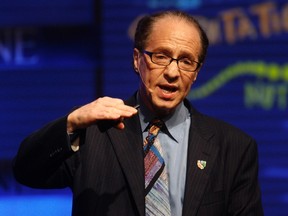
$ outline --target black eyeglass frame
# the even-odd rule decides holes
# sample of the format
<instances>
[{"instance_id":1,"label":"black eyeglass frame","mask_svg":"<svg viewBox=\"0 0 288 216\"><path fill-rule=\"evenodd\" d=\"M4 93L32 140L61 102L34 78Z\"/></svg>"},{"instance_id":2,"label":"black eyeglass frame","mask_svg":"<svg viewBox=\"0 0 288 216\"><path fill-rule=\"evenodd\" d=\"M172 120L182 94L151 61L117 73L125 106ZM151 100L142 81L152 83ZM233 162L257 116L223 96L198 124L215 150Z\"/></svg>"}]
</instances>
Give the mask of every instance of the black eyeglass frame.
<instances>
[{"instance_id":1,"label":"black eyeglass frame","mask_svg":"<svg viewBox=\"0 0 288 216\"><path fill-rule=\"evenodd\" d=\"M179 67L179 63L178 62L184 58L176 59L163 53L159 52L152 52L145 50L143 50L142 53L147 54L150 58L152 63L156 64L157 65L164 66L168 66L175 60L179 69L184 71L191 72L196 72L199 68L201 65L202 64L198 62L193 60L189 60L194 62L198 65L197 66L195 70L189 70L183 69ZM156 63L153 61L152 56L154 54L162 54L170 58L170 60L169 64L165 65L167 64L162 64Z\"/></svg>"}]
</instances>

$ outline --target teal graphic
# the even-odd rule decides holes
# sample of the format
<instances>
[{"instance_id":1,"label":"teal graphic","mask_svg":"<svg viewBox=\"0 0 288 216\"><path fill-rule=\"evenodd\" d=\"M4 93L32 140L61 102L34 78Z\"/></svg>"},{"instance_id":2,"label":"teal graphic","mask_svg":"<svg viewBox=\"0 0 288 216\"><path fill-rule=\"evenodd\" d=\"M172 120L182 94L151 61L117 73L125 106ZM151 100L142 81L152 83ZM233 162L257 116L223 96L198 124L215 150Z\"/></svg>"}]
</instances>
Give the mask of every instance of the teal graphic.
<instances>
[{"instance_id":1,"label":"teal graphic","mask_svg":"<svg viewBox=\"0 0 288 216\"><path fill-rule=\"evenodd\" d=\"M243 84L244 90L244 101L247 108L251 108L256 104L260 105L263 109L271 109L275 103L278 108L283 110L287 107L288 85L288 64L280 65L276 63L267 63L260 61L258 62L240 62L230 66L225 69L213 78L199 87L197 88L193 88L189 94L187 99L193 100L202 99L208 97L234 79L236 79L241 76L248 76L256 78L256 82L252 82L250 81Z\"/></svg>"}]
</instances>

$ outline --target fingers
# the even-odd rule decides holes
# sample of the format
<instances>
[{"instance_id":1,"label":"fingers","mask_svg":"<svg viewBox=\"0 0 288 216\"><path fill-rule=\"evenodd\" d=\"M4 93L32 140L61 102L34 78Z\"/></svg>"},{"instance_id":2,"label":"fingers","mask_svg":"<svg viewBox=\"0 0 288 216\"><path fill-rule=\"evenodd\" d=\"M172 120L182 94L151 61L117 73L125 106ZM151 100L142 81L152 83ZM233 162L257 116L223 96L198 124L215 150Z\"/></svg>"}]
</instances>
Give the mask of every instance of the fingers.
<instances>
[{"instance_id":1,"label":"fingers","mask_svg":"<svg viewBox=\"0 0 288 216\"><path fill-rule=\"evenodd\" d=\"M122 117L130 117L135 114L137 113L137 109L134 108L130 106L124 104L124 103L121 99L117 99L108 97L103 97L105 98L100 98L97 100L93 102L92 106L93 112L98 112L94 114L100 119L103 120L116 120L121 118Z\"/></svg>"},{"instance_id":2,"label":"fingers","mask_svg":"<svg viewBox=\"0 0 288 216\"><path fill-rule=\"evenodd\" d=\"M67 132L73 131L77 129L84 128L96 123L100 120L114 120L116 123L116 127L120 129L124 129L123 119L131 117L137 113L137 109L133 107L124 104L123 100L115 98L103 97L81 107L68 115L67 122Z\"/></svg>"},{"instance_id":3,"label":"fingers","mask_svg":"<svg viewBox=\"0 0 288 216\"><path fill-rule=\"evenodd\" d=\"M121 121L117 123L116 122L115 127L121 130L123 130L125 127L124 123Z\"/></svg>"}]
</instances>

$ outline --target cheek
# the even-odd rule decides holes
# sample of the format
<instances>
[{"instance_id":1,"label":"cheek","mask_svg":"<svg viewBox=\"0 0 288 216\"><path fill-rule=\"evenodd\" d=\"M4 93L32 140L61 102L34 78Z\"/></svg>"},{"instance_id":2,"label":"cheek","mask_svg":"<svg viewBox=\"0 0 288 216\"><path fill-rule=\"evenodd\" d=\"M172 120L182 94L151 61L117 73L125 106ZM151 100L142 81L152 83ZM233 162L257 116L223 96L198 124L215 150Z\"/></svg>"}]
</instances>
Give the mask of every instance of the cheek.
<instances>
[{"instance_id":1,"label":"cheek","mask_svg":"<svg viewBox=\"0 0 288 216\"><path fill-rule=\"evenodd\" d=\"M190 89L191 85L193 84L196 77L196 74L185 74L182 76L182 80L183 86L186 91Z\"/></svg>"},{"instance_id":2,"label":"cheek","mask_svg":"<svg viewBox=\"0 0 288 216\"><path fill-rule=\"evenodd\" d=\"M144 82L148 85L151 85L152 86L157 83L157 82L163 73L163 72L158 69L157 71L157 69L149 68L143 66L141 71L142 75L142 79L146 81Z\"/></svg>"}]
</instances>

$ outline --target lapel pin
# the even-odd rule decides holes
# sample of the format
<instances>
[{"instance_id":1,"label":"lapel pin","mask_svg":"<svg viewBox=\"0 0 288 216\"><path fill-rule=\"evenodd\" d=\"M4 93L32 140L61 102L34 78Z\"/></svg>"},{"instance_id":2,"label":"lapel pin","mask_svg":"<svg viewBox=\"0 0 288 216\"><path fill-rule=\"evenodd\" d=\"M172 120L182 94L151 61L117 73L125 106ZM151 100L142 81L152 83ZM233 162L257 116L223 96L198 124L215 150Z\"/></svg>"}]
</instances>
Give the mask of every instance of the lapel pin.
<instances>
[{"instance_id":1,"label":"lapel pin","mask_svg":"<svg viewBox=\"0 0 288 216\"><path fill-rule=\"evenodd\" d=\"M198 160L197 163L198 168L202 170L206 167L206 161L202 160Z\"/></svg>"}]
</instances>

